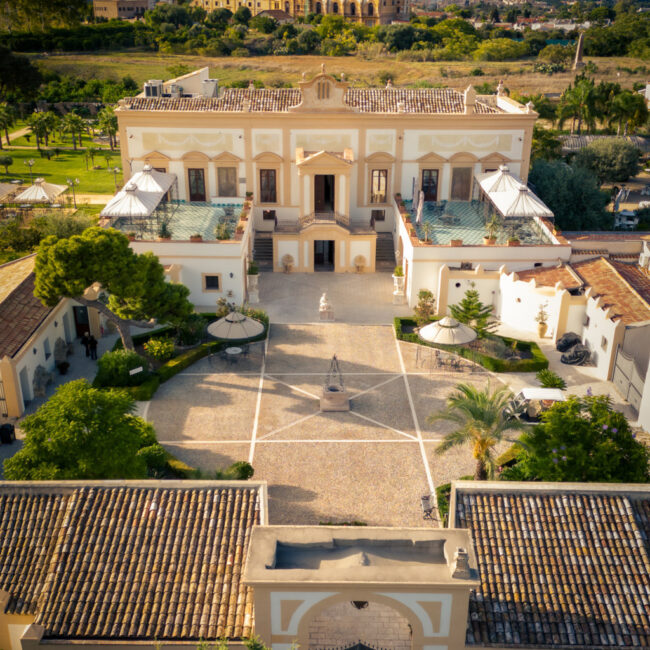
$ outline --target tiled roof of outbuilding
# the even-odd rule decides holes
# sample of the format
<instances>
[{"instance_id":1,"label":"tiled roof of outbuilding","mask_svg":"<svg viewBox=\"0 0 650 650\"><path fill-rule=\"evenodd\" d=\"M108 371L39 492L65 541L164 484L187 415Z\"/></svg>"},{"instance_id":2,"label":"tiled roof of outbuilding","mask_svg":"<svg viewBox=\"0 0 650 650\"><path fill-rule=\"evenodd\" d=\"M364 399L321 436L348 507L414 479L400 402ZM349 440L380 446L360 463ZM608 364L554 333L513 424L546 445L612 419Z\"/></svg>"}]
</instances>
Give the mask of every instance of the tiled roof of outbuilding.
<instances>
[{"instance_id":1,"label":"tiled roof of outbuilding","mask_svg":"<svg viewBox=\"0 0 650 650\"><path fill-rule=\"evenodd\" d=\"M35 277L34 273L29 273L26 278L11 291L0 303L0 359L6 355L12 357L17 353L52 310L52 308L45 306L39 299L34 296L34 289Z\"/></svg>"},{"instance_id":2,"label":"tiled roof of outbuilding","mask_svg":"<svg viewBox=\"0 0 650 650\"><path fill-rule=\"evenodd\" d=\"M13 507L2 521L1 587L10 593L12 610L36 613L35 622L43 626L45 639L189 640L244 637L253 633L253 592L240 581L252 526L260 521L260 491L257 485L235 487L214 482L196 487L144 487L137 485L75 487L40 487L23 494L18 487L3 485L0 494Z\"/></svg>"},{"instance_id":3,"label":"tiled roof of outbuilding","mask_svg":"<svg viewBox=\"0 0 650 650\"><path fill-rule=\"evenodd\" d=\"M527 270L519 271L517 273L519 280L526 282L534 279L538 286L549 286L553 287L560 281L566 289L577 288L583 284L580 280L571 270L569 265L563 264L559 266L547 267L539 267Z\"/></svg>"},{"instance_id":4,"label":"tiled roof of outbuilding","mask_svg":"<svg viewBox=\"0 0 650 650\"><path fill-rule=\"evenodd\" d=\"M650 511L650 497L608 491L584 493L569 489L550 492L533 488L474 489L465 491L461 487L456 490L455 526L471 529L478 561L481 585L470 597L467 638L468 645L543 648L650 648L650 560L648 554L648 534Z\"/></svg>"},{"instance_id":5,"label":"tiled roof of outbuilding","mask_svg":"<svg viewBox=\"0 0 650 650\"><path fill-rule=\"evenodd\" d=\"M219 97L211 98L198 97L162 98L133 97L125 99L121 104L124 109L140 111L230 112L243 112L248 101L252 112L286 112L290 108L301 103L301 89L247 89L225 88ZM464 114L463 94L453 89L439 89L372 88L366 89L349 88L344 96L346 104L363 113L400 113L398 103L404 103L403 113L434 114ZM475 111L479 114L498 114L503 112L477 99Z\"/></svg>"}]
</instances>

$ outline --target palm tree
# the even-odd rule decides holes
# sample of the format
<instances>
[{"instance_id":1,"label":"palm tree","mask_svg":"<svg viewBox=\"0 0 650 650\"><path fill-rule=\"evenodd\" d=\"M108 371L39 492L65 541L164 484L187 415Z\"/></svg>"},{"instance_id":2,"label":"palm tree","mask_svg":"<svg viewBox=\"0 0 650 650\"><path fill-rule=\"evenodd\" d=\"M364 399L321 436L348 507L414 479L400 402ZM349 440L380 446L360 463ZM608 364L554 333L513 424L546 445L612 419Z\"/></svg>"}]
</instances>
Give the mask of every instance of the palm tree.
<instances>
[{"instance_id":1,"label":"palm tree","mask_svg":"<svg viewBox=\"0 0 650 650\"><path fill-rule=\"evenodd\" d=\"M9 133L9 129L15 122L15 115L11 106L5 102L0 103L0 130L4 131L8 147L10 144ZM0 133L0 149L2 149L2 137Z\"/></svg>"},{"instance_id":2,"label":"palm tree","mask_svg":"<svg viewBox=\"0 0 650 650\"><path fill-rule=\"evenodd\" d=\"M627 135L629 128L633 129L646 123L648 119L648 112L645 97L629 90L624 90L614 96L610 104L609 111L609 118L608 123L610 127L616 123L617 129L617 135L621 135L621 131L623 128L623 135Z\"/></svg>"},{"instance_id":3,"label":"palm tree","mask_svg":"<svg viewBox=\"0 0 650 650\"><path fill-rule=\"evenodd\" d=\"M115 138L118 128L117 118L112 107L106 107L98 113L98 125L102 131L108 135L110 149L113 150L115 145Z\"/></svg>"},{"instance_id":4,"label":"palm tree","mask_svg":"<svg viewBox=\"0 0 650 650\"><path fill-rule=\"evenodd\" d=\"M469 384L461 383L456 386L456 391L448 396L445 410L430 415L427 421L432 422L443 420L451 422L458 426L455 430L447 434L436 450L436 454L441 455L453 447L470 443L473 448L473 455L476 460L475 481L493 477L495 468L494 448L498 443L509 439L505 437L508 432L523 431L528 427L519 421L509 404L513 396L506 386L491 391L489 383L483 391Z\"/></svg>"},{"instance_id":5,"label":"palm tree","mask_svg":"<svg viewBox=\"0 0 650 650\"><path fill-rule=\"evenodd\" d=\"M26 121L30 130L35 136L37 148L40 150L41 142L45 140L47 130L47 126L43 117L43 113L35 112L28 117Z\"/></svg>"},{"instance_id":6,"label":"palm tree","mask_svg":"<svg viewBox=\"0 0 650 650\"><path fill-rule=\"evenodd\" d=\"M576 81L573 87L569 86L564 92L561 98L558 108L558 124L561 129L566 120L570 118L572 119L571 133L573 134L576 128L576 120L577 122L577 133L580 135L583 122L589 130L595 128L597 114L596 99L596 92L593 80L583 78Z\"/></svg>"},{"instance_id":7,"label":"palm tree","mask_svg":"<svg viewBox=\"0 0 650 650\"><path fill-rule=\"evenodd\" d=\"M76 137L85 131L85 123L81 117L73 111L71 111L64 116L63 121L63 131L71 135L74 150L77 150L77 142Z\"/></svg>"}]
</instances>

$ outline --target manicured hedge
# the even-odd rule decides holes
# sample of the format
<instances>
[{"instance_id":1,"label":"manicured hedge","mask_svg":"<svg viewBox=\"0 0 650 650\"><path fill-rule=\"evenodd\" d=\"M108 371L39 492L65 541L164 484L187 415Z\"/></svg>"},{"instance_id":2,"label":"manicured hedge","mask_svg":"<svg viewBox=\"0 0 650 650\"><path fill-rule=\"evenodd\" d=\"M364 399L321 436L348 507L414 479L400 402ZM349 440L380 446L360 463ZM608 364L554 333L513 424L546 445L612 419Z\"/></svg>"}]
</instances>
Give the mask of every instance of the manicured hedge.
<instances>
[{"instance_id":1,"label":"manicured hedge","mask_svg":"<svg viewBox=\"0 0 650 650\"><path fill-rule=\"evenodd\" d=\"M174 332L174 327L168 325L148 331L132 336L135 347L148 341L152 338L168 335ZM123 348L122 340L118 337L111 351L115 351Z\"/></svg>"},{"instance_id":2,"label":"manicured hedge","mask_svg":"<svg viewBox=\"0 0 650 650\"><path fill-rule=\"evenodd\" d=\"M417 333L403 333L403 326L416 326L417 322L413 318L405 317L395 317L394 322L395 334L398 339L444 350L471 360L494 372L534 372L548 368L548 360L535 342L519 340L507 337L500 337L510 348L514 344L516 350L530 352L533 358L510 360L502 359L483 354L467 346L447 346L437 345L420 339Z\"/></svg>"},{"instance_id":3,"label":"manicured hedge","mask_svg":"<svg viewBox=\"0 0 650 650\"><path fill-rule=\"evenodd\" d=\"M166 381L199 360L205 357L212 351L216 351L221 348L221 343L206 343L186 351L178 355L158 368L156 373L160 379L161 383Z\"/></svg>"}]
</instances>

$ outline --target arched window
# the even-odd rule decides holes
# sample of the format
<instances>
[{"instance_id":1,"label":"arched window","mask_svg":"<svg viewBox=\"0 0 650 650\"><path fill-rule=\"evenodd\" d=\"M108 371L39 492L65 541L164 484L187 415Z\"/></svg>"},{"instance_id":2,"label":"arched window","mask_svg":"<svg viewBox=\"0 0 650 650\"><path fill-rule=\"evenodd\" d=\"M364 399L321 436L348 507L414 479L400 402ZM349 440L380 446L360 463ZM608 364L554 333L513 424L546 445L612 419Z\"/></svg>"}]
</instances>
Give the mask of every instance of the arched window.
<instances>
[{"instance_id":1,"label":"arched window","mask_svg":"<svg viewBox=\"0 0 650 650\"><path fill-rule=\"evenodd\" d=\"M357 15L356 14L356 6L353 2L350 6L350 14L353 16Z\"/></svg>"},{"instance_id":2,"label":"arched window","mask_svg":"<svg viewBox=\"0 0 650 650\"><path fill-rule=\"evenodd\" d=\"M372 3L368 4L368 14L369 16L373 16L374 14L374 7Z\"/></svg>"},{"instance_id":3,"label":"arched window","mask_svg":"<svg viewBox=\"0 0 650 650\"><path fill-rule=\"evenodd\" d=\"M316 5L315 9L315 13L318 14L322 13L322 7L320 2L317 2Z\"/></svg>"},{"instance_id":4,"label":"arched window","mask_svg":"<svg viewBox=\"0 0 650 650\"><path fill-rule=\"evenodd\" d=\"M317 93L318 99L322 100L325 99L329 99L330 95L330 84L326 81L320 81L317 85ZM317 7L319 3L318 2Z\"/></svg>"},{"instance_id":5,"label":"arched window","mask_svg":"<svg viewBox=\"0 0 650 650\"><path fill-rule=\"evenodd\" d=\"M338 14L339 10L339 7L337 2L334 2L332 5L332 11L334 14Z\"/></svg>"}]
</instances>

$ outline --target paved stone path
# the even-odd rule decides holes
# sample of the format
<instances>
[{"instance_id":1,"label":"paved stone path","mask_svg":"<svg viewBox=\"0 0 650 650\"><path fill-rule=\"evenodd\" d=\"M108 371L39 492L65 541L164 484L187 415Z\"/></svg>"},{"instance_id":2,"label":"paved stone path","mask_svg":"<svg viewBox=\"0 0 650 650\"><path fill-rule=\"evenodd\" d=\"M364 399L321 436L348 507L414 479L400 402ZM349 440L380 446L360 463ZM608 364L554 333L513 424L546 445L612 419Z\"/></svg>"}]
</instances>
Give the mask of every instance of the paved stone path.
<instances>
[{"instance_id":1,"label":"paved stone path","mask_svg":"<svg viewBox=\"0 0 650 650\"><path fill-rule=\"evenodd\" d=\"M223 360L203 360L161 386L149 406L146 417L154 424L160 441L177 457L208 472L245 459L255 467L255 477L269 482L270 523L278 524L362 521L370 525L423 526L420 497L431 492L435 485L472 472L474 463L467 449L453 452L450 456L438 457L432 453L448 427L444 423L428 424L427 415L443 406L445 398L459 380L485 383L485 374L471 375L425 371L415 366L415 346L396 342L391 326L362 326L351 324L327 323L310 325L272 325L264 356L262 346L232 369ZM348 413L322 413L319 408L319 394L333 354L338 354L346 388L352 395L352 410Z\"/></svg>"}]
</instances>

